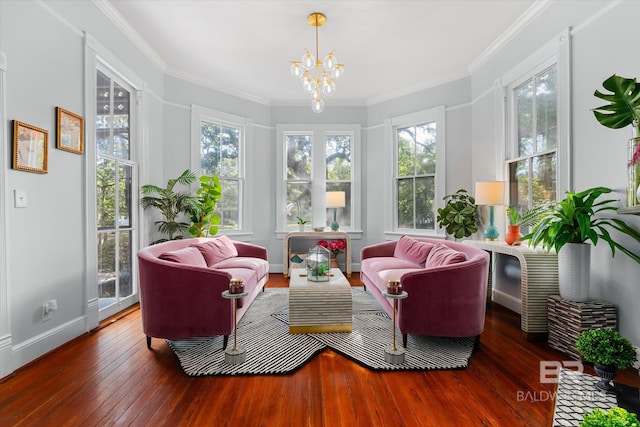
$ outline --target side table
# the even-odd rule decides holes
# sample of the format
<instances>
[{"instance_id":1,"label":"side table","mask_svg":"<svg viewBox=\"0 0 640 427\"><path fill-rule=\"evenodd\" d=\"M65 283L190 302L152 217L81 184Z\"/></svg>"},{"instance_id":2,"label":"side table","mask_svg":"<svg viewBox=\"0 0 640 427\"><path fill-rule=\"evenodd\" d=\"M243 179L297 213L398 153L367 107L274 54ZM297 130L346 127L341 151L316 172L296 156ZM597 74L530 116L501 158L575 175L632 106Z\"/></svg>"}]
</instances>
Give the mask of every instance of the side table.
<instances>
[{"instance_id":1,"label":"side table","mask_svg":"<svg viewBox=\"0 0 640 427\"><path fill-rule=\"evenodd\" d=\"M392 346L386 348L384 357L386 362L393 364L400 364L404 363L405 357L405 348L396 348L396 318L397 306L398 300L407 298L409 294L405 291L401 291L403 292L399 294L390 294L386 292L382 293L385 297L393 299L393 309L392 328L393 334Z\"/></svg>"},{"instance_id":2,"label":"side table","mask_svg":"<svg viewBox=\"0 0 640 427\"><path fill-rule=\"evenodd\" d=\"M582 331L599 328L609 328L616 329L617 325L616 309L614 304L602 301L595 301L577 302L565 299L558 295L550 295L548 299L548 342L549 346L566 354L577 360L581 360L581 357L575 346L575 342Z\"/></svg>"},{"instance_id":3,"label":"side table","mask_svg":"<svg viewBox=\"0 0 640 427\"><path fill-rule=\"evenodd\" d=\"M229 364L234 365L240 364L246 361L246 350L238 347L237 344L237 335L236 312L237 300L240 298L248 295L248 292L246 291L242 293L234 294L230 293L228 290L222 291L222 297L228 299L232 300L232 306L234 330L233 331L234 334L233 349L225 349L225 362Z\"/></svg>"}]
</instances>

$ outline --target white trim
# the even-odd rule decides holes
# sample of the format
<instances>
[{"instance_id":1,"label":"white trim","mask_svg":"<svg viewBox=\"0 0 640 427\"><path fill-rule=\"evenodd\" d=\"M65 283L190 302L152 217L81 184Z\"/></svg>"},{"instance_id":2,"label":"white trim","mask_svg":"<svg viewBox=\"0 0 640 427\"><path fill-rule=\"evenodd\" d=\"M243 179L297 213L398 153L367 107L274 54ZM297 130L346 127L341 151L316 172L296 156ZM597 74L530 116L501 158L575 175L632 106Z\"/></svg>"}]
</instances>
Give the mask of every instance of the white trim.
<instances>
[{"instance_id":1,"label":"white trim","mask_svg":"<svg viewBox=\"0 0 640 427\"><path fill-rule=\"evenodd\" d=\"M469 74L473 74L483 65L498 52L502 49L520 33L525 28L530 24L547 9L553 4L555 0L537 0L512 24L487 48L475 59L471 62L467 68Z\"/></svg>"},{"instance_id":2,"label":"white trim","mask_svg":"<svg viewBox=\"0 0 640 427\"><path fill-rule=\"evenodd\" d=\"M104 0L92 0L93 4L110 20L133 45L137 48L157 67L164 72L167 68L167 64L161 57L127 21L122 16L112 5L110 1Z\"/></svg>"},{"instance_id":3,"label":"white trim","mask_svg":"<svg viewBox=\"0 0 640 427\"><path fill-rule=\"evenodd\" d=\"M581 23L571 30L571 36L575 35L593 23L599 20L603 16L618 6L623 3L623 0L614 0L609 3L593 15L586 20Z\"/></svg>"},{"instance_id":4,"label":"white trim","mask_svg":"<svg viewBox=\"0 0 640 427\"><path fill-rule=\"evenodd\" d=\"M253 141L252 129L253 123L251 119L193 104L191 108L190 145L191 149L190 162L190 170L200 177L201 163L200 138L201 122L206 121L221 125L240 129L239 152L239 165L240 175L239 179L240 207L239 230L225 230L221 228L218 233L222 235L234 236L243 239L246 235L252 236L252 222L249 215L252 210L253 195L251 185L246 185L253 180L253 162L247 148ZM197 191L198 183L192 184L192 191Z\"/></svg>"},{"instance_id":5,"label":"white trim","mask_svg":"<svg viewBox=\"0 0 640 427\"><path fill-rule=\"evenodd\" d=\"M7 157L0 167L0 198L3 202L0 208L0 236L4 236L0 241L0 379L13 372L14 368L11 348L12 342L11 328L10 305L9 301L10 295L8 284L8 272L10 268L8 260L9 240L7 233L9 229L8 224L8 211L11 204L7 179L8 173L9 161ZM0 50L0 145L6 148L10 146L7 133L8 125L6 114L6 87L7 58L5 53ZM11 151L5 148L5 154Z\"/></svg>"},{"instance_id":6,"label":"white trim","mask_svg":"<svg viewBox=\"0 0 640 427\"><path fill-rule=\"evenodd\" d=\"M514 109L513 99L510 95L512 89L537 70L541 71L546 68L556 63L557 71L557 79L558 101L557 111L558 137L556 150L557 156L556 174L557 172L556 191L557 196L564 194L564 190L572 188L571 148L571 129L572 125L571 106L571 28L567 28L527 58L501 76L495 83L496 91L496 128L502 147L495 149L499 156L498 160L503 164L502 173L503 179L508 179L508 161L512 161L517 155L514 151L515 147L509 145L515 134L513 119L511 115Z\"/></svg>"},{"instance_id":7,"label":"white trim","mask_svg":"<svg viewBox=\"0 0 640 427\"><path fill-rule=\"evenodd\" d=\"M39 0L35 2L66 27L76 34L76 35L83 38L83 31L74 25L54 10L44 1Z\"/></svg>"},{"instance_id":8,"label":"white trim","mask_svg":"<svg viewBox=\"0 0 640 427\"><path fill-rule=\"evenodd\" d=\"M437 209L443 207L443 200L446 190L446 160L445 156L446 144L446 110L445 105L436 107L385 120L385 129L386 159L384 171L385 175L385 200L394 201L385 205L385 235L388 240L399 234L407 234L427 236L442 236L443 232L435 220ZM396 170L397 157L395 127L409 126L436 121L436 164L434 205L434 230L401 229L397 228L397 212L395 208L397 204L397 196L394 183L396 178Z\"/></svg>"},{"instance_id":9,"label":"white trim","mask_svg":"<svg viewBox=\"0 0 640 427\"><path fill-rule=\"evenodd\" d=\"M87 322L84 316L80 316L45 332L13 346L12 353L14 360L16 366L21 367L67 342L82 335L86 332L85 326Z\"/></svg>"}]
</instances>

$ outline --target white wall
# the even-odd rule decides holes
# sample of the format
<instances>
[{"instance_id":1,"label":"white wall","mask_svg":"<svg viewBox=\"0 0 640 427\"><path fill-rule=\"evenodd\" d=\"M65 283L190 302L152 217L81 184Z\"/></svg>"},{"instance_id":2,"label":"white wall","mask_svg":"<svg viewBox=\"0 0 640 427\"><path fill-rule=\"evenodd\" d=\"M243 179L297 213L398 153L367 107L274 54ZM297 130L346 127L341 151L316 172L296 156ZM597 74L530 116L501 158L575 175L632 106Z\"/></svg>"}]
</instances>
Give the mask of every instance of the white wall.
<instances>
[{"instance_id":1,"label":"white wall","mask_svg":"<svg viewBox=\"0 0 640 427\"><path fill-rule=\"evenodd\" d=\"M276 207L273 198L275 183L276 124L307 123L358 123L362 125L362 149L363 239L353 241L353 261L357 265L361 247L383 240L385 228L382 169L386 166L384 121L391 118L444 104L446 113L446 193L462 188L470 190L475 179L490 179L499 163L496 159L497 117L494 81L568 26L573 27L573 126L574 158L572 165L576 189L600 184L621 190L625 182L624 149L628 132L610 130L598 125L589 110L599 104L592 94L611 73L637 77L640 63L630 32L640 11L640 3L626 1L601 14L608 1L581 2L567 0L556 3L468 77L369 107L329 107L320 115L311 114L309 107L273 107L240 99L162 74L158 65L147 59L92 3L69 0L52 2L26 1L0 1L0 52L6 54L6 119L2 155L6 193L0 209L7 222L6 257L0 261L7 282L0 281L0 295L8 294L10 315L0 312L0 319L9 318L10 325L0 329L0 377L87 330L87 260L95 248L86 246L85 186L87 157L55 150L55 106L60 106L83 115L85 109L83 31L87 32L144 81L144 146L146 150L140 169L140 183L164 184L190 165L190 107L194 104L251 119L251 139L247 146L252 206L251 218L252 241L268 248L271 265L282 265L282 241L274 236ZM595 248L593 260L592 296L618 304L620 330L636 344L640 344L640 314L636 307L640 301L639 266L620 254L612 260L605 246ZM10 170L12 119L23 121L49 130L49 174L43 175ZM48 323L40 320L40 306L49 299L58 299L59 309ZM13 208L12 189L27 190L29 208ZM148 242L155 231L147 215L141 241ZM640 219L628 217L629 222L640 228ZM29 37L25 37L25 22L29 22ZM629 242L630 246L640 251L639 245ZM615 40L615 47L602 41Z\"/></svg>"},{"instance_id":2,"label":"white wall","mask_svg":"<svg viewBox=\"0 0 640 427\"><path fill-rule=\"evenodd\" d=\"M632 1L615 2L601 1L580 2L576 1L561 1L554 4L472 75L472 90L474 101L472 112L473 160L473 180L490 179L493 169L501 167L496 160L497 144L500 128L495 125L500 119L496 114L496 93L492 89L495 81L565 29L571 28L572 56L572 160L573 190L577 191L596 186L603 186L615 189L623 207L626 176L626 141L631 135L631 129L615 130L605 128L596 121L591 110L603 103L592 95L596 89L601 89L603 81L614 73L627 77L640 77L640 57L634 53L637 49L632 29L640 12L640 3ZM637 308L640 301L640 266L620 252L612 259L608 245L601 243L592 251L591 297L615 303L618 309L619 330L637 346L640 344L640 312ZM640 230L640 219L631 215L619 216L635 228ZM616 235L632 250L640 253L640 244Z\"/></svg>"}]
</instances>

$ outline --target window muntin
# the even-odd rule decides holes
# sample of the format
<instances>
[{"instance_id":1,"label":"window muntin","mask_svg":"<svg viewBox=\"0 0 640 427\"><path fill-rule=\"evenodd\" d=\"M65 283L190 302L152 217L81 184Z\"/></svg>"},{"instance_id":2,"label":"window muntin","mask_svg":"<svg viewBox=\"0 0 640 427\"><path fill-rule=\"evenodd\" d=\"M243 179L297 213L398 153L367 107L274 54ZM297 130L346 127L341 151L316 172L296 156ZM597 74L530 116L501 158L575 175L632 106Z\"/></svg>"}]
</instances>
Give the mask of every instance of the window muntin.
<instances>
[{"instance_id":1,"label":"window muntin","mask_svg":"<svg viewBox=\"0 0 640 427\"><path fill-rule=\"evenodd\" d=\"M507 162L509 183L510 205L528 209L534 206L556 200L557 188L558 108L557 71L557 63L538 72L534 72L513 88L515 133L514 145L516 156Z\"/></svg>"},{"instance_id":2,"label":"window muntin","mask_svg":"<svg viewBox=\"0 0 640 427\"><path fill-rule=\"evenodd\" d=\"M219 123L214 120L203 119L200 123L200 175L218 175L222 189L223 196L216 206L216 213L221 216L220 230L238 230L242 229L241 218L241 207L243 176L241 154L243 131L242 127Z\"/></svg>"},{"instance_id":3,"label":"window muntin","mask_svg":"<svg viewBox=\"0 0 640 427\"><path fill-rule=\"evenodd\" d=\"M395 187L397 204L396 229L435 230L435 224L436 206L435 202L436 190L436 158L437 124L435 120L425 123L395 128L396 154L396 169Z\"/></svg>"}]
</instances>

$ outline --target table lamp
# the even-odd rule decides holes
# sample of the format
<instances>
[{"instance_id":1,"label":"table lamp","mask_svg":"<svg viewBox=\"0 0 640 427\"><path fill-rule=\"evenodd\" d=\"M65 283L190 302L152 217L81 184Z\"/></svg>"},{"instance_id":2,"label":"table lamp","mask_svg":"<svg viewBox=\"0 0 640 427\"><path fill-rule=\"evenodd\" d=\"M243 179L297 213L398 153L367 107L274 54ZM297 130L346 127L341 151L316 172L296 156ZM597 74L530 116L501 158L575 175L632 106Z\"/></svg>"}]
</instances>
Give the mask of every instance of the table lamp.
<instances>
[{"instance_id":1,"label":"table lamp","mask_svg":"<svg viewBox=\"0 0 640 427\"><path fill-rule=\"evenodd\" d=\"M326 194L326 200L327 208L334 208L333 218L333 222L331 223L331 227L332 231L338 231L339 227L336 216L337 208L342 208L346 206L345 199L345 191L328 191Z\"/></svg>"},{"instance_id":2,"label":"table lamp","mask_svg":"<svg viewBox=\"0 0 640 427\"><path fill-rule=\"evenodd\" d=\"M475 182L475 200L477 205L487 205L489 213L489 225L485 226L484 234L485 240L494 241L498 240L499 232L494 223L494 205L502 205L504 202L504 195L505 183L501 181L490 181L486 182Z\"/></svg>"}]
</instances>

